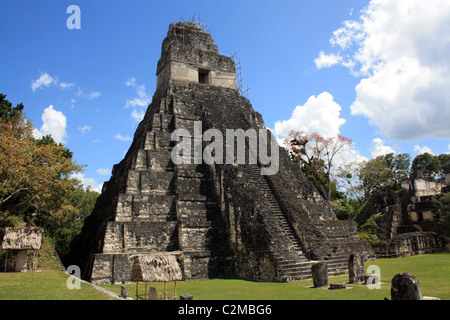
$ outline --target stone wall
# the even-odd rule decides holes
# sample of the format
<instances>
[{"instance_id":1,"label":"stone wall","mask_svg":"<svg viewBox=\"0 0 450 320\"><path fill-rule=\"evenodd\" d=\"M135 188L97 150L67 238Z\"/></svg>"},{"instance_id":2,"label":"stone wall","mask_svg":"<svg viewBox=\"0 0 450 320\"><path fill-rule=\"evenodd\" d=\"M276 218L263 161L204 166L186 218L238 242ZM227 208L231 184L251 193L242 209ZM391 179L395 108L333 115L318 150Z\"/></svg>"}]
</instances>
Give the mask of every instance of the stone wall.
<instances>
[{"instance_id":1,"label":"stone wall","mask_svg":"<svg viewBox=\"0 0 450 320\"><path fill-rule=\"evenodd\" d=\"M199 70L208 71L208 85L219 86L236 89L236 71L234 62L232 58L220 54L214 43L213 37L196 26L191 27L187 27L183 24L178 24L170 27L167 36L162 45L162 50L161 59L159 60L156 73L157 77L157 89L160 89L168 84L170 80L185 81L190 82L199 83Z\"/></svg>"},{"instance_id":2,"label":"stone wall","mask_svg":"<svg viewBox=\"0 0 450 320\"><path fill-rule=\"evenodd\" d=\"M376 214L377 236L380 242L372 247L378 257L401 257L420 254L439 252L448 250L450 242L448 238L437 233L438 228L434 220L434 213L436 210L432 201L433 196L417 196L412 192L394 192L393 191L386 193L376 193L372 195L367 204L365 209L361 214L361 219L365 219Z\"/></svg>"},{"instance_id":3,"label":"stone wall","mask_svg":"<svg viewBox=\"0 0 450 320\"><path fill-rule=\"evenodd\" d=\"M236 76L234 71L207 69L207 66L203 65L188 65L188 64L171 61L158 73L157 84L157 88L161 88L168 83L169 79L173 80L193 82L199 82L199 72L206 71L208 75L207 78L208 80L206 84L225 87L228 88L237 88Z\"/></svg>"},{"instance_id":4,"label":"stone wall","mask_svg":"<svg viewBox=\"0 0 450 320\"><path fill-rule=\"evenodd\" d=\"M442 189L445 185L445 183L440 181L429 181L425 179L414 179L413 181L414 185L413 189L414 189L415 196L419 197L436 195L440 194Z\"/></svg>"},{"instance_id":5,"label":"stone wall","mask_svg":"<svg viewBox=\"0 0 450 320\"><path fill-rule=\"evenodd\" d=\"M406 233L400 234L390 241L383 241L374 246L374 250L378 257L382 258L393 257L404 257L414 255L432 253L450 250L448 239L447 238L434 232L414 232L412 233Z\"/></svg>"}]
</instances>

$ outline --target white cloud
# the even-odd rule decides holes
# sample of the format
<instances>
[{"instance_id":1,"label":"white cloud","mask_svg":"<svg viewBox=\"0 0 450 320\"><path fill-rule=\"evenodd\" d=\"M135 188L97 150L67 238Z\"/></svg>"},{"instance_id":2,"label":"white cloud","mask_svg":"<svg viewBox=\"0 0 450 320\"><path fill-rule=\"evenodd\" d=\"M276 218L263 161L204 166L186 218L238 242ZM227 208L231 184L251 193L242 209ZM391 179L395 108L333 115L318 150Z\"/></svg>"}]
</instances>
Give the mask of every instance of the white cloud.
<instances>
[{"instance_id":1,"label":"white cloud","mask_svg":"<svg viewBox=\"0 0 450 320\"><path fill-rule=\"evenodd\" d=\"M96 170L97 174L102 175L109 175L111 174L111 170L109 169L104 168L100 168Z\"/></svg>"},{"instance_id":2,"label":"white cloud","mask_svg":"<svg viewBox=\"0 0 450 320\"><path fill-rule=\"evenodd\" d=\"M41 117L43 124L39 130L35 128L34 135L37 138L43 137L41 136L51 135L55 142L60 143L65 143L65 139L67 135L66 130L67 120L63 113L54 109L55 108L51 105L45 109Z\"/></svg>"},{"instance_id":3,"label":"white cloud","mask_svg":"<svg viewBox=\"0 0 450 320\"><path fill-rule=\"evenodd\" d=\"M136 78L132 77L132 78L127 79L125 83L125 85L129 87L130 86L134 87L136 84Z\"/></svg>"},{"instance_id":4,"label":"white cloud","mask_svg":"<svg viewBox=\"0 0 450 320\"><path fill-rule=\"evenodd\" d=\"M143 97L138 97L131 100L126 101L125 109L126 108L139 106L137 107L147 107L150 101L150 100L147 95Z\"/></svg>"},{"instance_id":5,"label":"white cloud","mask_svg":"<svg viewBox=\"0 0 450 320\"><path fill-rule=\"evenodd\" d=\"M93 99L98 98L101 94L101 92L90 92L87 96L88 99Z\"/></svg>"},{"instance_id":6,"label":"white cloud","mask_svg":"<svg viewBox=\"0 0 450 320\"><path fill-rule=\"evenodd\" d=\"M34 93L36 90L36 89L44 87L48 87L52 85L56 85L58 83L58 79L59 78L50 76L48 73L42 73L41 71L40 77L37 79L31 82L31 88Z\"/></svg>"},{"instance_id":7,"label":"white cloud","mask_svg":"<svg viewBox=\"0 0 450 320\"><path fill-rule=\"evenodd\" d=\"M333 38L330 39L330 42L333 47L339 47L344 50L352 46L355 42L363 39L363 33L361 24L356 21L351 20L347 20L342 23L343 27L338 29L333 32Z\"/></svg>"},{"instance_id":8,"label":"white cloud","mask_svg":"<svg viewBox=\"0 0 450 320\"><path fill-rule=\"evenodd\" d=\"M118 140L125 141L131 141L132 139L131 137L127 136L123 136L119 133L115 135L114 138Z\"/></svg>"},{"instance_id":9,"label":"white cloud","mask_svg":"<svg viewBox=\"0 0 450 320\"><path fill-rule=\"evenodd\" d=\"M145 84L136 84L136 78L132 77L128 79L124 83L127 87L131 87L135 89L135 94L138 96L133 99L125 101L125 108L133 108L131 113L131 117L136 123L141 121L145 114L146 109L150 103L151 99L145 88Z\"/></svg>"},{"instance_id":10,"label":"white cloud","mask_svg":"<svg viewBox=\"0 0 450 320\"><path fill-rule=\"evenodd\" d=\"M419 145L415 145L414 148L414 152L415 150L416 154L420 155L421 154L428 153L433 155L434 154L431 149L427 146L421 147Z\"/></svg>"},{"instance_id":11,"label":"white cloud","mask_svg":"<svg viewBox=\"0 0 450 320\"><path fill-rule=\"evenodd\" d=\"M361 155L359 150L354 149L353 146L346 145L338 154L337 154L333 161L332 173L336 175L336 170L340 168L344 165L354 163L359 163L367 161L369 159Z\"/></svg>"},{"instance_id":12,"label":"white cloud","mask_svg":"<svg viewBox=\"0 0 450 320\"><path fill-rule=\"evenodd\" d=\"M145 111L141 111L133 110L131 114L131 116L136 122L140 122L144 117L145 115Z\"/></svg>"},{"instance_id":13,"label":"white cloud","mask_svg":"<svg viewBox=\"0 0 450 320\"><path fill-rule=\"evenodd\" d=\"M372 158L374 158L378 156L385 155L391 153L396 153L396 152L392 147L388 146L386 146L384 141L380 138L374 138L373 141L371 149L370 148Z\"/></svg>"},{"instance_id":14,"label":"white cloud","mask_svg":"<svg viewBox=\"0 0 450 320\"><path fill-rule=\"evenodd\" d=\"M91 132L92 128L91 126L86 125L82 127L78 127L78 130L82 132L83 134Z\"/></svg>"},{"instance_id":15,"label":"white cloud","mask_svg":"<svg viewBox=\"0 0 450 320\"><path fill-rule=\"evenodd\" d=\"M76 93L77 96L80 97L84 98L91 99L91 100L97 98L101 95L101 92L98 92L92 91L89 93L88 94L83 92L79 87L78 90Z\"/></svg>"},{"instance_id":16,"label":"white cloud","mask_svg":"<svg viewBox=\"0 0 450 320\"><path fill-rule=\"evenodd\" d=\"M76 84L74 83L68 83L63 82L59 83L59 86L63 89L70 88L68 87L72 87Z\"/></svg>"},{"instance_id":17,"label":"white cloud","mask_svg":"<svg viewBox=\"0 0 450 320\"><path fill-rule=\"evenodd\" d=\"M149 105L150 101L150 97L145 91L145 85L143 84L141 85L133 85L133 86L136 90L137 97L131 100L127 100L125 106L125 108L134 107L138 106L139 107L146 107Z\"/></svg>"},{"instance_id":18,"label":"white cloud","mask_svg":"<svg viewBox=\"0 0 450 320\"><path fill-rule=\"evenodd\" d=\"M391 139L402 141L412 140L429 137L450 137L450 126L448 125L450 117L450 91L448 85L450 78L450 2L446 0L425 1L421 0L399 0L395 1L379 0L372 0L357 21L351 20L343 22L342 27L335 31L330 42L333 47L338 50L334 55L342 57L340 63L350 68L352 74L363 78L356 87L356 98L351 107L352 114L366 116L370 123L380 128L382 133Z\"/></svg>"},{"instance_id":19,"label":"white cloud","mask_svg":"<svg viewBox=\"0 0 450 320\"><path fill-rule=\"evenodd\" d=\"M41 71L40 77L31 83L31 88L33 92L40 88L53 86L57 86L64 90L65 89L70 88L75 86L74 82L70 83L66 82L59 82L59 78L55 76L51 76L47 73L42 73ZM79 87L75 94L76 96L88 99L94 99L98 98L102 93L97 91L92 91L88 93L83 92ZM76 101L75 99L71 99L71 107L73 108Z\"/></svg>"},{"instance_id":20,"label":"white cloud","mask_svg":"<svg viewBox=\"0 0 450 320\"><path fill-rule=\"evenodd\" d=\"M85 174L80 172L78 172L70 175L72 179L74 178L78 180L86 187L90 186L92 190L97 192L100 193L101 193L102 188L102 184L97 182L94 178L91 178L85 177Z\"/></svg>"},{"instance_id":21,"label":"white cloud","mask_svg":"<svg viewBox=\"0 0 450 320\"><path fill-rule=\"evenodd\" d=\"M340 126L344 124L346 120L340 117L341 106L334 101L334 97L329 92L324 92L316 96L311 96L303 106L300 105L295 108L290 119L281 121L276 121L274 131L276 136L286 137L291 130L300 131L307 133L317 132L324 137L333 137L339 134L340 130L339 131Z\"/></svg>"},{"instance_id":22,"label":"white cloud","mask_svg":"<svg viewBox=\"0 0 450 320\"><path fill-rule=\"evenodd\" d=\"M58 86L62 89L64 89L72 87L76 84L74 83L60 82L59 81L58 77L54 76L51 76L47 73L43 73L41 72L40 76L37 80L32 81L31 86L32 91L34 92L39 88L54 86Z\"/></svg>"},{"instance_id":23,"label":"white cloud","mask_svg":"<svg viewBox=\"0 0 450 320\"><path fill-rule=\"evenodd\" d=\"M322 50L319 54L319 58L318 56L314 61L318 69L327 68L325 67L330 67L340 62L343 58L338 55L332 54L325 54Z\"/></svg>"},{"instance_id":24,"label":"white cloud","mask_svg":"<svg viewBox=\"0 0 450 320\"><path fill-rule=\"evenodd\" d=\"M325 138L330 138L338 136L340 132L340 127L347 121L340 117L341 106L335 102L333 97L329 92L324 92L316 96L311 96L304 105L300 105L295 108L290 119L282 121L275 121L275 129L270 129L277 139L280 146L284 146L284 138L288 136L291 130L298 131L302 131L310 134L315 132ZM359 150L355 149L353 144L349 144L339 151L333 161L332 174L335 174L336 169L344 164L357 163L369 160L360 154Z\"/></svg>"}]
</instances>

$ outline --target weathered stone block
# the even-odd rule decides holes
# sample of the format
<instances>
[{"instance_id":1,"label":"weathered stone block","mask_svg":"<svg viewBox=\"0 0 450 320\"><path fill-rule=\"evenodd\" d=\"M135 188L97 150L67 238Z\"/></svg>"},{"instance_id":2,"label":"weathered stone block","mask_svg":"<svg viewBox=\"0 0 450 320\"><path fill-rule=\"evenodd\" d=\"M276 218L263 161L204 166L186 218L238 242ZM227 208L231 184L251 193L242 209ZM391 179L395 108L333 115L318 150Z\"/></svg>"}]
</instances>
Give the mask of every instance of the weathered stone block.
<instances>
[{"instance_id":1,"label":"weathered stone block","mask_svg":"<svg viewBox=\"0 0 450 320\"><path fill-rule=\"evenodd\" d=\"M311 267L312 275L314 286L314 287L318 287L327 286L328 284L328 266L326 262L317 262L319 263L314 263Z\"/></svg>"},{"instance_id":2,"label":"weathered stone block","mask_svg":"<svg viewBox=\"0 0 450 320\"><path fill-rule=\"evenodd\" d=\"M138 193L140 184L140 174L139 172L134 170L130 170L128 173L127 184L126 193L129 194L134 194Z\"/></svg>"},{"instance_id":3,"label":"weathered stone block","mask_svg":"<svg viewBox=\"0 0 450 320\"><path fill-rule=\"evenodd\" d=\"M211 245L211 240L208 235L211 231L209 228L205 227L190 228L182 227L181 244L181 249L185 251L202 251L206 248Z\"/></svg>"},{"instance_id":4,"label":"weathered stone block","mask_svg":"<svg viewBox=\"0 0 450 320\"><path fill-rule=\"evenodd\" d=\"M134 166L135 170L146 170L148 166L147 159L147 152L145 149L141 149L137 151L135 162Z\"/></svg>"},{"instance_id":5,"label":"weathered stone block","mask_svg":"<svg viewBox=\"0 0 450 320\"><path fill-rule=\"evenodd\" d=\"M359 276L363 274L364 274L365 269L364 268L364 261L360 255L358 254L351 254L348 261L349 282L350 283L354 283L358 282Z\"/></svg>"},{"instance_id":6,"label":"weathered stone block","mask_svg":"<svg viewBox=\"0 0 450 320\"><path fill-rule=\"evenodd\" d=\"M121 292L120 297L121 297L125 299L127 298L128 294L127 286L121 286Z\"/></svg>"},{"instance_id":7,"label":"weathered stone block","mask_svg":"<svg viewBox=\"0 0 450 320\"><path fill-rule=\"evenodd\" d=\"M147 131L145 140L144 145L144 150L154 150L156 145L155 144L155 133L151 131Z\"/></svg>"},{"instance_id":8,"label":"weathered stone block","mask_svg":"<svg viewBox=\"0 0 450 320\"><path fill-rule=\"evenodd\" d=\"M123 283L130 281L130 272L132 265L128 259L131 254L127 253L112 253L108 254L96 254L92 256L93 262L93 266L91 278L91 282L95 284L100 284Z\"/></svg>"},{"instance_id":9,"label":"weathered stone block","mask_svg":"<svg viewBox=\"0 0 450 320\"><path fill-rule=\"evenodd\" d=\"M162 171L167 170L173 170L174 165L171 159L171 151L167 148L160 148L156 150L147 150L148 168Z\"/></svg>"},{"instance_id":10,"label":"weathered stone block","mask_svg":"<svg viewBox=\"0 0 450 320\"><path fill-rule=\"evenodd\" d=\"M173 251L178 249L178 243L177 222L154 222L143 221L139 222L126 222L123 227L124 237L124 249L129 252L162 251Z\"/></svg>"},{"instance_id":11,"label":"weathered stone block","mask_svg":"<svg viewBox=\"0 0 450 320\"><path fill-rule=\"evenodd\" d=\"M394 276L391 282L391 300L423 300L422 292L419 281L413 274L408 272L403 272L405 273L400 273Z\"/></svg>"},{"instance_id":12,"label":"weathered stone block","mask_svg":"<svg viewBox=\"0 0 450 320\"><path fill-rule=\"evenodd\" d=\"M113 259L113 255L109 254L98 254L93 256L94 261L92 271L91 278L91 282L98 284L108 284L112 282L111 273L112 275Z\"/></svg>"},{"instance_id":13,"label":"weathered stone block","mask_svg":"<svg viewBox=\"0 0 450 320\"><path fill-rule=\"evenodd\" d=\"M133 196L133 221L142 220L159 222L168 221L175 221L175 196L162 194L158 195L154 194L142 194Z\"/></svg>"},{"instance_id":14,"label":"weathered stone block","mask_svg":"<svg viewBox=\"0 0 450 320\"><path fill-rule=\"evenodd\" d=\"M339 290L346 289L346 283L330 283L330 285L329 289L332 290Z\"/></svg>"}]
</instances>

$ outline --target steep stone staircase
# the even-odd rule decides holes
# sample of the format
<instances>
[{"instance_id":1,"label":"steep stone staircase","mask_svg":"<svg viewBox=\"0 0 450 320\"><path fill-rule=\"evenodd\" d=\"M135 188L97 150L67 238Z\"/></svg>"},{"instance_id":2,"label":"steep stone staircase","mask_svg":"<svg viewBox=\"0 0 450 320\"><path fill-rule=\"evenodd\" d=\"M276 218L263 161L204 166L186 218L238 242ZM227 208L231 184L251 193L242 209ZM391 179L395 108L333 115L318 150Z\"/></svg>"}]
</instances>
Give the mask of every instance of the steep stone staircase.
<instances>
[{"instance_id":1,"label":"steep stone staircase","mask_svg":"<svg viewBox=\"0 0 450 320\"><path fill-rule=\"evenodd\" d=\"M296 237L284 215L272 191L265 178L260 173L260 168L257 166L251 166L250 175L253 182L264 194L277 223L282 230L289 246L285 248L274 248L273 253L276 263L278 267L278 271L282 279L286 281L293 281L307 279L311 278L311 266L315 261L309 261L304 254Z\"/></svg>"},{"instance_id":2,"label":"steep stone staircase","mask_svg":"<svg viewBox=\"0 0 450 320\"><path fill-rule=\"evenodd\" d=\"M276 248L273 253L275 259L281 276L285 281L294 281L308 279L312 278L311 265L319 261L308 260L302 250L299 242L286 218L283 213L267 181L260 173L260 168L257 166L251 166L250 173L251 178L254 183L264 194L277 223L282 230L286 239L290 245L286 248ZM329 276L348 273L348 257L337 252L333 252L323 260L327 263ZM322 229L327 227L323 224L317 226Z\"/></svg>"}]
</instances>

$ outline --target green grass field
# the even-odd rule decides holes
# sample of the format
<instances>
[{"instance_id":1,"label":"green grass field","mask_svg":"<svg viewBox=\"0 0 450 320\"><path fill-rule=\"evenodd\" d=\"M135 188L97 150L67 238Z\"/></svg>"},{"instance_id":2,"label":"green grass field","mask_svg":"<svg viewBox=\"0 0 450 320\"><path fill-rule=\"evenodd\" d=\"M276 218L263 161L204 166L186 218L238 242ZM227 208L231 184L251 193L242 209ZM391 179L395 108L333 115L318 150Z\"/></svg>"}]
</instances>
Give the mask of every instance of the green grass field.
<instances>
[{"instance_id":1,"label":"green grass field","mask_svg":"<svg viewBox=\"0 0 450 320\"><path fill-rule=\"evenodd\" d=\"M258 282L233 279L219 279L177 282L177 296L186 293L192 294L195 300L343 300L382 300L386 297L390 298L391 279L396 274L402 272L411 272L419 279L422 289L423 295L437 297L443 300L450 300L450 253L439 253L441 254L424 255L395 259L380 259L374 262L366 263L366 267L377 264L381 271L381 289L369 289L364 285L346 285L352 289L340 290L330 290L319 288L312 288L312 280L302 281L291 283L280 283ZM0 273L0 300L7 300L19 299L24 300L38 299L43 300L85 300L112 299L107 295L98 291L88 284L82 283L80 290L69 290L66 285L68 275L59 270L48 269L40 272L32 273ZM329 282L348 282L348 276L329 277ZM120 293L120 285L104 285L103 287L113 292ZM135 284L127 284L129 296L133 297L135 293ZM159 283L150 284L157 288L158 293L163 292L163 285ZM173 284L169 283L167 287L169 292L173 290Z\"/></svg>"},{"instance_id":2,"label":"green grass field","mask_svg":"<svg viewBox=\"0 0 450 320\"><path fill-rule=\"evenodd\" d=\"M81 289L68 289L66 284L69 276L61 270L45 270L38 272L16 273L0 273L0 300L107 300L113 298L95 289L89 284L81 282Z\"/></svg>"},{"instance_id":3,"label":"green grass field","mask_svg":"<svg viewBox=\"0 0 450 320\"><path fill-rule=\"evenodd\" d=\"M330 290L319 288L312 288L313 282L309 280L290 283L281 283L259 282L231 279L220 279L177 282L177 296L187 293L193 295L195 300L245 300L249 299L260 300L382 300L386 297L390 299L391 280L395 274L402 272L411 272L419 279L424 297L429 296L437 297L443 300L450 300L450 253L438 253L440 254L423 255L393 259L380 259L374 262L366 263L365 266L377 265L381 272L381 289L369 289L364 285L347 284L352 289L340 290ZM348 275L329 278L329 282L348 282ZM120 294L120 285L106 285L102 287ZM135 284L127 284L129 297L135 295L136 289ZM150 284L155 287L159 293L163 292L163 285L159 283ZM173 283L167 284L168 291L173 292Z\"/></svg>"}]
</instances>

